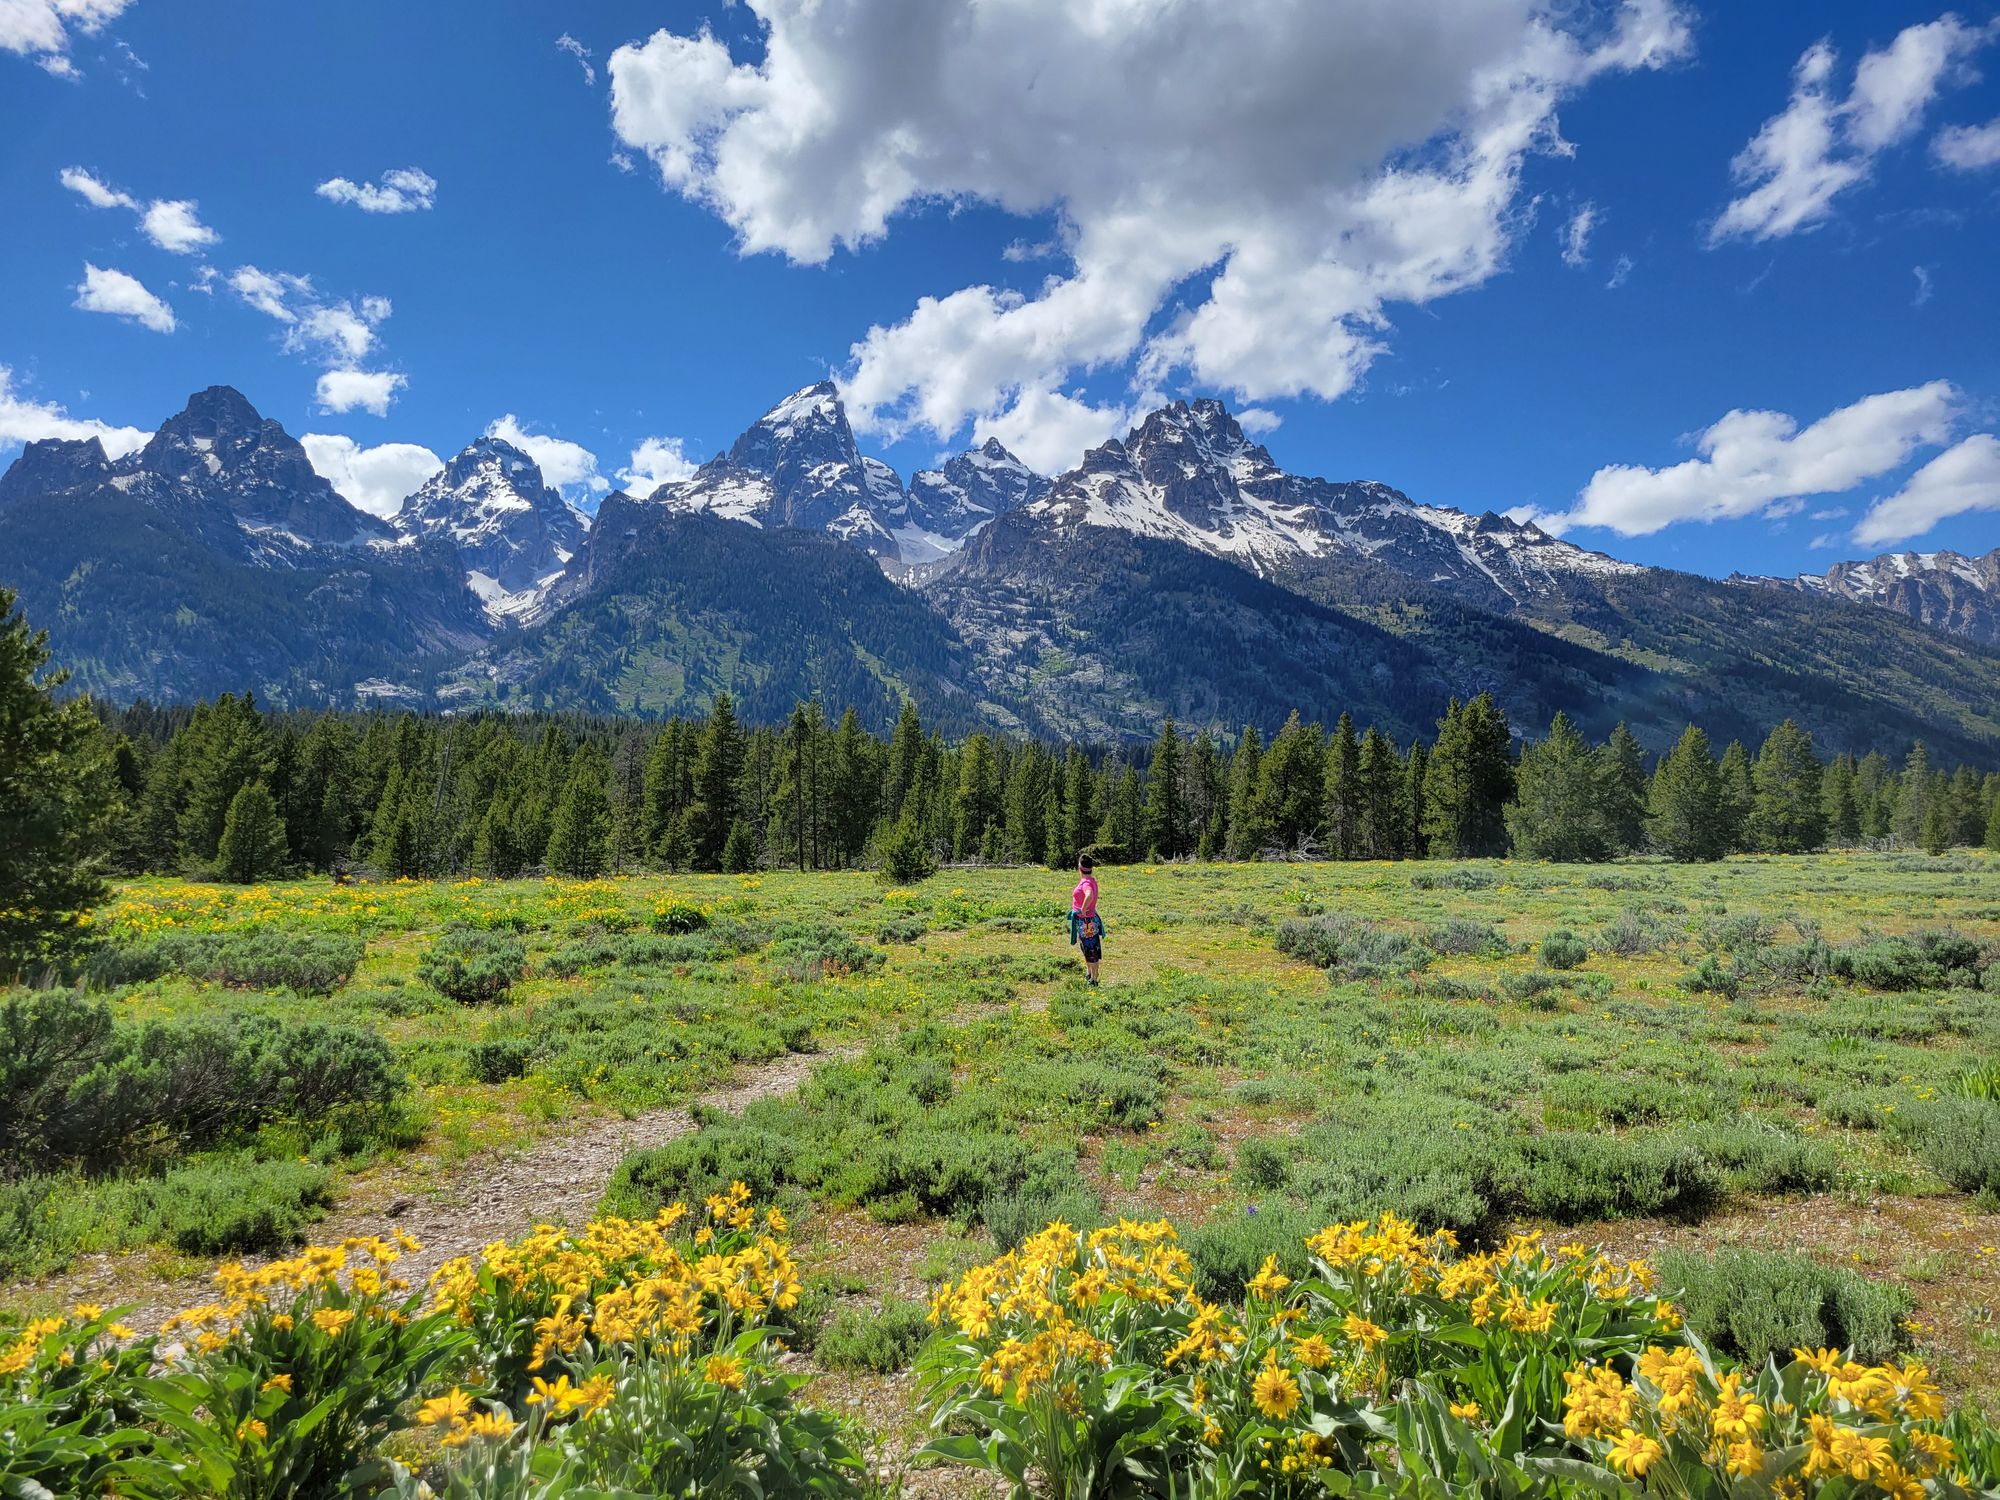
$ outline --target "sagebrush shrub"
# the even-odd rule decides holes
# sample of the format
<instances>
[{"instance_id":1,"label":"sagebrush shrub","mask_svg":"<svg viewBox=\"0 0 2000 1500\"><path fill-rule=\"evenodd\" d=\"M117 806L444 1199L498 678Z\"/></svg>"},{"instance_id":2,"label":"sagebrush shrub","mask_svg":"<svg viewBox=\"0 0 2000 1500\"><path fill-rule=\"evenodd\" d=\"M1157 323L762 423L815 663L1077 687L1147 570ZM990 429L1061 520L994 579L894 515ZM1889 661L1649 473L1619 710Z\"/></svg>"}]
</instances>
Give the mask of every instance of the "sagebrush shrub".
<instances>
[{"instance_id":1,"label":"sagebrush shrub","mask_svg":"<svg viewBox=\"0 0 2000 1500\"><path fill-rule=\"evenodd\" d=\"M1566 929L1557 929L1545 935L1540 950L1540 961L1545 967L1555 970L1571 970L1581 967L1589 957L1589 947L1584 941Z\"/></svg>"},{"instance_id":2,"label":"sagebrush shrub","mask_svg":"<svg viewBox=\"0 0 2000 1500\"><path fill-rule=\"evenodd\" d=\"M1659 1271L1692 1329L1716 1350L1756 1365L1800 1347L1850 1349L1857 1360L1883 1362L1907 1343L1899 1327L1915 1302L1906 1288L1871 1281L1848 1268L1824 1265L1805 1254L1725 1247L1710 1255L1670 1249L1661 1256Z\"/></svg>"},{"instance_id":3,"label":"sagebrush shrub","mask_svg":"<svg viewBox=\"0 0 2000 1500\"><path fill-rule=\"evenodd\" d=\"M418 977L449 998L464 1004L487 1003L504 995L521 975L525 966L525 948L517 937L502 931L491 931L455 923L447 928L418 962Z\"/></svg>"},{"instance_id":4,"label":"sagebrush shrub","mask_svg":"<svg viewBox=\"0 0 2000 1500\"><path fill-rule=\"evenodd\" d=\"M1965 1193L2000 1193L2000 1104L1981 1097L1957 1096L1907 1103L1887 1117L1887 1130L1893 1138L1907 1145L1924 1163L1955 1188Z\"/></svg>"},{"instance_id":5,"label":"sagebrush shrub","mask_svg":"<svg viewBox=\"0 0 2000 1500\"><path fill-rule=\"evenodd\" d=\"M818 1334L814 1351L819 1362L829 1368L862 1370L886 1375L907 1368L930 1333L927 1303L891 1296L877 1309L848 1306L835 1312Z\"/></svg>"}]
</instances>

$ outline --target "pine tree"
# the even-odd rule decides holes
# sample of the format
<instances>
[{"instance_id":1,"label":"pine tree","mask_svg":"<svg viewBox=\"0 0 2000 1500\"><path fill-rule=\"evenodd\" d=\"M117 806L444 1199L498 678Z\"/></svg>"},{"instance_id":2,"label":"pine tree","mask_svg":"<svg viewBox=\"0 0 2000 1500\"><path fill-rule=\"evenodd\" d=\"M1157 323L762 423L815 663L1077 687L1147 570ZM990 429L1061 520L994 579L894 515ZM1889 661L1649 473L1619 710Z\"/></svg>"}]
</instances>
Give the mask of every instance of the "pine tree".
<instances>
[{"instance_id":1,"label":"pine tree","mask_svg":"<svg viewBox=\"0 0 2000 1500\"><path fill-rule=\"evenodd\" d=\"M1896 783L1896 796L1890 832L1899 844L1914 847L1923 843L1929 809L1931 786L1931 771L1927 746L1919 739L1912 745Z\"/></svg>"},{"instance_id":2,"label":"pine tree","mask_svg":"<svg viewBox=\"0 0 2000 1500\"><path fill-rule=\"evenodd\" d=\"M926 748L926 740L915 703L906 697L902 703L888 749L882 795L882 814L892 822L900 818L906 798L915 779Z\"/></svg>"},{"instance_id":3,"label":"pine tree","mask_svg":"<svg viewBox=\"0 0 2000 1500\"><path fill-rule=\"evenodd\" d=\"M1343 710L1325 750L1325 786L1324 797L1328 854L1337 859L1353 859L1361 855L1362 792L1359 784L1360 762L1360 744L1351 716Z\"/></svg>"},{"instance_id":4,"label":"pine tree","mask_svg":"<svg viewBox=\"0 0 2000 1500\"><path fill-rule=\"evenodd\" d=\"M1865 840L1882 840L1891 837L1894 806L1893 777L1886 758L1878 751L1871 751L1857 763L1855 777L1855 795L1860 826L1860 837Z\"/></svg>"},{"instance_id":5,"label":"pine tree","mask_svg":"<svg viewBox=\"0 0 2000 1500\"><path fill-rule=\"evenodd\" d=\"M1819 847L1826 841L1826 818L1823 800L1823 773L1809 734L1788 718L1771 731L1761 748L1753 772L1753 797L1748 823L1748 844L1761 851L1798 854Z\"/></svg>"},{"instance_id":6,"label":"pine tree","mask_svg":"<svg viewBox=\"0 0 2000 1500\"><path fill-rule=\"evenodd\" d=\"M1857 793L1856 760L1851 754L1842 753L1829 764L1822 780L1822 812L1825 819L1827 841L1836 847L1849 848L1857 844L1861 836L1861 816Z\"/></svg>"},{"instance_id":7,"label":"pine tree","mask_svg":"<svg viewBox=\"0 0 2000 1500\"><path fill-rule=\"evenodd\" d=\"M1358 792L1357 855L1374 861L1399 858L1402 846L1402 765L1391 742L1372 724L1361 741L1357 763Z\"/></svg>"},{"instance_id":8,"label":"pine tree","mask_svg":"<svg viewBox=\"0 0 2000 1500\"><path fill-rule=\"evenodd\" d=\"M289 858L284 824L276 799L262 782L253 782L239 790L226 811L223 829L217 844L216 871L220 879L245 885L280 873Z\"/></svg>"},{"instance_id":9,"label":"pine tree","mask_svg":"<svg viewBox=\"0 0 2000 1500\"><path fill-rule=\"evenodd\" d=\"M645 740L637 730L628 728L619 736L611 761L606 793L608 808L608 852L612 870L620 872L639 863L645 852L644 826L645 822L644 774L647 757Z\"/></svg>"},{"instance_id":10,"label":"pine tree","mask_svg":"<svg viewBox=\"0 0 2000 1500\"><path fill-rule=\"evenodd\" d=\"M1007 775L1004 802L1005 845L1001 857L1010 862L1022 864L1040 861L1046 847L1045 817L1050 769L1048 757L1039 744L1028 742L1014 756Z\"/></svg>"},{"instance_id":11,"label":"pine tree","mask_svg":"<svg viewBox=\"0 0 2000 1500\"><path fill-rule=\"evenodd\" d=\"M79 936L79 919L109 893L102 874L118 803L111 771L110 744L85 698L57 699L67 674L42 671L49 658L45 633L31 630L15 609L15 594L0 588L0 984L67 950Z\"/></svg>"},{"instance_id":12,"label":"pine tree","mask_svg":"<svg viewBox=\"0 0 2000 1500\"><path fill-rule=\"evenodd\" d=\"M557 874L579 879L593 879L605 872L609 862L609 813L604 788L605 768L601 753L587 745L572 758L569 775L553 816L545 857L547 867Z\"/></svg>"},{"instance_id":13,"label":"pine tree","mask_svg":"<svg viewBox=\"0 0 2000 1500\"><path fill-rule=\"evenodd\" d=\"M1305 725L1296 711L1292 712L1264 755L1258 773L1254 822L1277 845L1286 851L1304 850L1324 826L1324 739L1318 725Z\"/></svg>"},{"instance_id":14,"label":"pine tree","mask_svg":"<svg viewBox=\"0 0 2000 1500\"><path fill-rule=\"evenodd\" d=\"M1246 725L1230 760L1225 848L1229 859L1236 860L1256 859L1261 853L1269 839L1269 831L1263 826L1258 795L1262 757L1261 737L1254 725Z\"/></svg>"},{"instance_id":15,"label":"pine tree","mask_svg":"<svg viewBox=\"0 0 2000 1500\"><path fill-rule=\"evenodd\" d=\"M1651 790L1652 840L1673 859L1684 861L1708 861L1720 859L1730 850L1727 795L1706 734L1691 724L1658 767Z\"/></svg>"},{"instance_id":16,"label":"pine tree","mask_svg":"<svg viewBox=\"0 0 2000 1500\"><path fill-rule=\"evenodd\" d=\"M1523 751L1517 775L1517 800L1506 809L1506 821L1517 857L1560 862L1585 862L1606 859L1612 851L1612 837L1605 814L1603 792L1608 779L1603 763L1566 714L1558 711L1545 738Z\"/></svg>"},{"instance_id":17,"label":"pine tree","mask_svg":"<svg viewBox=\"0 0 2000 1500\"><path fill-rule=\"evenodd\" d=\"M1063 811L1064 815L1062 868L1073 866L1084 848L1093 842L1096 819L1094 781L1088 759L1079 747L1073 745L1068 748L1065 759Z\"/></svg>"},{"instance_id":18,"label":"pine tree","mask_svg":"<svg viewBox=\"0 0 2000 1500\"><path fill-rule=\"evenodd\" d=\"M1642 746L1623 721L1616 725L1600 755L1600 805L1613 854L1634 854L1645 847L1649 783Z\"/></svg>"},{"instance_id":19,"label":"pine tree","mask_svg":"<svg viewBox=\"0 0 2000 1500\"><path fill-rule=\"evenodd\" d=\"M1953 772L1946 797L1952 841L1955 846L1976 847L1983 842L1985 821L1981 779L1971 767L1962 765Z\"/></svg>"},{"instance_id":20,"label":"pine tree","mask_svg":"<svg viewBox=\"0 0 2000 1500\"><path fill-rule=\"evenodd\" d=\"M1144 802L1139 773L1135 766L1126 764L1110 782L1110 789L1106 801L1106 817L1100 833L1100 843L1109 846L1104 857L1111 862L1140 860L1144 857Z\"/></svg>"},{"instance_id":21,"label":"pine tree","mask_svg":"<svg viewBox=\"0 0 2000 1500\"><path fill-rule=\"evenodd\" d=\"M663 847L670 827L679 824L683 839L686 835L685 813L692 799L692 734L685 721L676 716L654 737L646 757L642 789L643 813L642 836L644 848L651 857L664 863Z\"/></svg>"},{"instance_id":22,"label":"pine tree","mask_svg":"<svg viewBox=\"0 0 2000 1500\"><path fill-rule=\"evenodd\" d=\"M1170 715L1165 721L1160 738L1156 741L1146 784L1146 801L1141 842L1152 858L1171 861L1187 856L1193 848L1183 775L1185 749Z\"/></svg>"},{"instance_id":23,"label":"pine tree","mask_svg":"<svg viewBox=\"0 0 2000 1500\"><path fill-rule=\"evenodd\" d=\"M1185 773L1188 817L1198 859L1209 860L1220 857L1226 838L1227 790L1223 760L1212 733L1205 727L1197 734L1187 760Z\"/></svg>"},{"instance_id":24,"label":"pine tree","mask_svg":"<svg viewBox=\"0 0 2000 1500\"><path fill-rule=\"evenodd\" d=\"M2000 773L1988 774L1985 783L1987 799L1984 844L1988 850L2000 852Z\"/></svg>"},{"instance_id":25,"label":"pine tree","mask_svg":"<svg viewBox=\"0 0 2000 1500\"><path fill-rule=\"evenodd\" d=\"M745 760L745 745L729 694L718 693L710 714L699 735L693 758L692 781L693 800L688 810L689 835L693 851L693 862L698 868L715 869L724 866L724 848L737 822L740 780Z\"/></svg>"},{"instance_id":26,"label":"pine tree","mask_svg":"<svg viewBox=\"0 0 2000 1500\"><path fill-rule=\"evenodd\" d=\"M731 827L725 840L721 858L721 868L728 873L748 873L759 868L759 857L756 837L746 819L738 819Z\"/></svg>"},{"instance_id":27,"label":"pine tree","mask_svg":"<svg viewBox=\"0 0 2000 1500\"><path fill-rule=\"evenodd\" d=\"M1426 811L1424 792L1428 771L1429 749L1421 739L1413 740L1405 758L1401 800L1402 834L1399 851L1404 857L1423 858L1427 851L1426 836L1424 830Z\"/></svg>"},{"instance_id":28,"label":"pine tree","mask_svg":"<svg viewBox=\"0 0 2000 1500\"><path fill-rule=\"evenodd\" d=\"M1719 761L1718 771L1723 791L1723 827L1727 851L1737 851L1748 847L1749 817L1754 801L1754 783L1749 756L1740 740L1732 740Z\"/></svg>"},{"instance_id":29,"label":"pine tree","mask_svg":"<svg viewBox=\"0 0 2000 1500\"><path fill-rule=\"evenodd\" d=\"M188 742L184 750L186 781L184 809L178 822L183 856L203 866L213 862L229 804L244 786L269 776L271 744L253 695L235 696L226 692L211 704L198 705L185 732Z\"/></svg>"},{"instance_id":30,"label":"pine tree","mask_svg":"<svg viewBox=\"0 0 2000 1500\"><path fill-rule=\"evenodd\" d=\"M850 706L843 714L832 740L828 777L834 842L841 864L850 864L861 856L876 818L880 792L880 772L875 744L861 727L856 711Z\"/></svg>"},{"instance_id":31,"label":"pine tree","mask_svg":"<svg viewBox=\"0 0 2000 1500\"><path fill-rule=\"evenodd\" d=\"M988 825L998 822L1001 811L1001 800L991 739L985 733L976 733L969 736L959 750L959 769L953 815L953 849L955 859L979 857Z\"/></svg>"},{"instance_id":32,"label":"pine tree","mask_svg":"<svg viewBox=\"0 0 2000 1500\"><path fill-rule=\"evenodd\" d=\"M1444 857L1490 857L1506 851L1505 807L1514 792L1511 741L1506 719L1487 692L1464 704L1451 700L1428 759L1423 792L1423 830L1432 853Z\"/></svg>"}]
</instances>

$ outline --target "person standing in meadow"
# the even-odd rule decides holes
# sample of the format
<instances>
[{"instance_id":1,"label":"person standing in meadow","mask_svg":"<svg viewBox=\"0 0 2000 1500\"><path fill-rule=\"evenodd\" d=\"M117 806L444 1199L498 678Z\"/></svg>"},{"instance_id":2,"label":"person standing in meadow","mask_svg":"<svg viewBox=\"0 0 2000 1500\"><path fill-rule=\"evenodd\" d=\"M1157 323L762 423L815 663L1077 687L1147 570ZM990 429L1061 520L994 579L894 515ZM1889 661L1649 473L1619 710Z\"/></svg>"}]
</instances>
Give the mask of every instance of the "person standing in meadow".
<instances>
[{"instance_id":1,"label":"person standing in meadow","mask_svg":"<svg viewBox=\"0 0 2000 1500\"><path fill-rule=\"evenodd\" d=\"M1080 947L1090 986L1098 985L1104 925L1097 911L1099 890L1092 861L1087 855L1080 857L1078 867L1079 880L1073 890L1070 928L1072 944Z\"/></svg>"}]
</instances>

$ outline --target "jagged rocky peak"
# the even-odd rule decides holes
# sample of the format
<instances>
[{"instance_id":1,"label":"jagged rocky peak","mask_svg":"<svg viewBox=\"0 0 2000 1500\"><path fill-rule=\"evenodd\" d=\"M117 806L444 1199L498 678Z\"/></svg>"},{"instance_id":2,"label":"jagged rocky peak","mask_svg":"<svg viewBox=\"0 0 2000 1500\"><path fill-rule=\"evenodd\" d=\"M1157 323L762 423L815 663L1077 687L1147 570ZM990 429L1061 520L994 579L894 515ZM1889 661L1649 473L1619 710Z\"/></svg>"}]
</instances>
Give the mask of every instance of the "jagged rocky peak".
<instances>
[{"instance_id":1,"label":"jagged rocky peak","mask_svg":"<svg viewBox=\"0 0 2000 1500\"><path fill-rule=\"evenodd\" d=\"M1973 557L1947 549L1925 552L1910 550L1887 553L1868 559L1837 562L1823 574L1801 574L1786 578L1733 575L1730 581L1839 597L1900 612L1927 625L1991 645L2000 644L2000 547Z\"/></svg>"},{"instance_id":2,"label":"jagged rocky peak","mask_svg":"<svg viewBox=\"0 0 2000 1500\"><path fill-rule=\"evenodd\" d=\"M405 501L394 522L405 534L444 537L459 550L470 584L492 613L514 614L532 605L535 593L550 584L580 547L587 527L584 518L549 485L531 456L501 438L486 436L471 442Z\"/></svg>"},{"instance_id":3,"label":"jagged rocky peak","mask_svg":"<svg viewBox=\"0 0 2000 1500\"><path fill-rule=\"evenodd\" d=\"M651 497L676 509L703 511L767 528L788 527L828 530L877 555L893 558L897 555L887 516L881 513L882 477L871 473L858 451L838 389L824 380L794 393L769 410L721 455L703 465L689 481L660 487Z\"/></svg>"},{"instance_id":4,"label":"jagged rocky peak","mask_svg":"<svg viewBox=\"0 0 2000 1500\"><path fill-rule=\"evenodd\" d=\"M27 443L20 455L0 475L0 504L15 495L61 492L108 477L110 462L99 440L95 436L78 440L46 439Z\"/></svg>"},{"instance_id":5,"label":"jagged rocky peak","mask_svg":"<svg viewBox=\"0 0 2000 1500\"><path fill-rule=\"evenodd\" d=\"M302 446L277 421L264 418L239 391L219 384L192 395L182 411L167 419L138 454L120 465L171 482L203 497L223 501L246 528L308 543L343 545L388 536L389 526L349 505L312 466Z\"/></svg>"},{"instance_id":6,"label":"jagged rocky peak","mask_svg":"<svg viewBox=\"0 0 2000 1500\"><path fill-rule=\"evenodd\" d=\"M1017 510L1046 494L1051 482L1018 459L996 438L990 437L978 447L956 455L937 469L921 470L912 476L904 519L895 532L906 562L930 561L958 547L970 533L994 517Z\"/></svg>"}]
</instances>

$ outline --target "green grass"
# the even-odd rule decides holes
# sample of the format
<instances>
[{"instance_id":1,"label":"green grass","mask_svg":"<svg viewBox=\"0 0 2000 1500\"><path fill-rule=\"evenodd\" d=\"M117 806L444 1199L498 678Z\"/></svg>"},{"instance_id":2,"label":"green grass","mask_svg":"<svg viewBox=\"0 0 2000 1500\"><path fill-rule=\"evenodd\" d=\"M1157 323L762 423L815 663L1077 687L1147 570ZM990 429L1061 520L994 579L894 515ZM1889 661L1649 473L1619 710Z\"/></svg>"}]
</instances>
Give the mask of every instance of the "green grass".
<instances>
[{"instance_id":1,"label":"green grass","mask_svg":"<svg viewBox=\"0 0 2000 1500\"><path fill-rule=\"evenodd\" d=\"M1013 1242L1044 1219L1166 1213L1187 1226L1205 1285L1226 1290L1270 1253L1294 1256L1299 1227L1391 1209L1483 1241L1530 1224L1616 1239L1628 1219L1675 1228L1791 1204L1866 1202L1883 1195L1971 1212L1992 1198L2000 1114L1989 1075L2000 1046L2000 858L1837 855L1681 867L1649 862L1577 868L1503 862L1106 868L1106 986L1086 990L1065 932L1066 877L1039 870L948 871L911 890L887 890L869 873L226 890L150 880L126 887L100 917L113 949L93 967L122 1021L308 1017L379 1031L410 1081L423 1140L390 1160L407 1173L446 1172L491 1141L575 1128L583 1116L672 1105L784 1053L829 1053L798 1092L700 1119L695 1134L626 1160L605 1203L630 1212L740 1178L805 1214L849 1212L947 1244ZM216 953L279 954L288 938L315 943L314 1000L279 985L247 988ZM511 985L474 1004L441 993L440 947L501 957ZM63 1190L92 1195L91 1224L121 1212L112 1184L156 1181L182 1163L165 1155ZM281 1124L232 1147L237 1170L279 1174L299 1154ZM71 1236L76 1247L178 1242L134 1200L129 1226ZM1996 1385L2000 1354L1967 1342L1959 1380ZM350 1165L322 1152L327 1191L337 1195ZM1963 1278L1933 1274L1939 1296Z\"/></svg>"}]
</instances>

